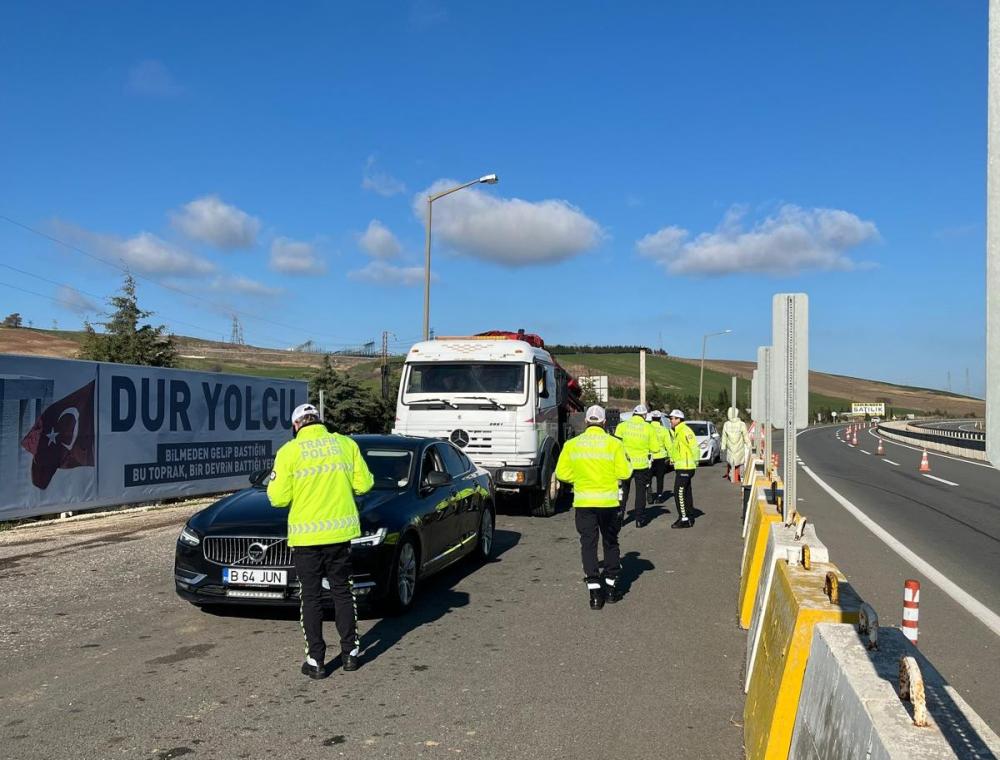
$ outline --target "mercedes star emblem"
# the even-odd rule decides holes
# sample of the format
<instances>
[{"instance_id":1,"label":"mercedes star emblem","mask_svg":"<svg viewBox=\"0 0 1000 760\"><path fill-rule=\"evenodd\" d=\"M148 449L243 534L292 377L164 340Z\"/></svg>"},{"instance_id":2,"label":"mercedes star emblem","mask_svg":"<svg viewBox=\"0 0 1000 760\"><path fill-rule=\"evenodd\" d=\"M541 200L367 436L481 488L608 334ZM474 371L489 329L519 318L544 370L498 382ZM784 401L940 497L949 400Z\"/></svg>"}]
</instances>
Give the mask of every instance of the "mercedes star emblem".
<instances>
[{"instance_id":1,"label":"mercedes star emblem","mask_svg":"<svg viewBox=\"0 0 1000 760\"><path fill-rule=\"evenodd\" d=\"M450 437L451 442L460 448L466 447L470 441L470 437L468 433L462 429L458 429L453 431Z\"/></svg>"}]
</instances>

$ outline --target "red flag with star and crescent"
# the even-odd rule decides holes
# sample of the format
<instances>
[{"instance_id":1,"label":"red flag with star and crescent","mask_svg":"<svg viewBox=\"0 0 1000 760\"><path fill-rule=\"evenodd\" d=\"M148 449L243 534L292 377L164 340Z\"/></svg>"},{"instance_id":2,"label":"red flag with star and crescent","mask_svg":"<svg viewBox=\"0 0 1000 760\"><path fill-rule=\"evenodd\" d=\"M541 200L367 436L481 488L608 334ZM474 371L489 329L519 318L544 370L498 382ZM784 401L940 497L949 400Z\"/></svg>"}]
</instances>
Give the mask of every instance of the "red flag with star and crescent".
<instances>
[{"instance_id":1,"label":"red flag with star and crescent","mask_svg":"<svg viewBox=\"0 0 1000 760\"><path fill-rule=\"evenodd\" d=\"M94 466L95 449L94 400L96 381L91 382L48 406L41 414L31 429L21 441L21 446L33 455L31 470L32 482L38 489L46 489L58 469Z\"/></svg>"}]
</instances>

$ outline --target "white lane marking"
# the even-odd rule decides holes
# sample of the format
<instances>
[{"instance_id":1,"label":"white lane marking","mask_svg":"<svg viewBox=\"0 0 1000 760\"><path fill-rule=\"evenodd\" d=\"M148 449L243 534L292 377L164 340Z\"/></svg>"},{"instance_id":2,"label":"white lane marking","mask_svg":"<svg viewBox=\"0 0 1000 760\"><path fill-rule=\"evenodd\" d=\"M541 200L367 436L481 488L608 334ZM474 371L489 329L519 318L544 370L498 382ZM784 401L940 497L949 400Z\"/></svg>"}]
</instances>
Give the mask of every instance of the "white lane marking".
<instances>
[{"instance_id":1,"label":"white lane marking","mask_svg":"<svg viewBox=\"0 0 1000 760\"><path fill-rule=\"evenodd\" d=\"M891 460L883 458L882 462L883 461L888 464L895 466L899 466L900 465L892 460Z\"/></svg>"},{"instance_id":2,"label":"white lane marking","mask_svg":"<svg viewBox=\"0 0 1000 760\"><path fill-rule=\"evenodd\" d=\"M860 450L860 453L867 455L871 455L870 452L869 452L865 450Z\"/></svg>"},{"instance_id":3,"label":"white lane marking","mask_svg":"<svg viewBox=\"0 0 1000 760\"><path fill-rule=\"evenodd\" d=\"M991 464L948 455L933 451L928 450L929 456L936 456L967 464L994 469ZM916 451L923 451L923 449L894 441L887 438L882 438L885 443L903 447ZM878 437L872 430L868 430L868 434L874 437Z\"/></svg>"},{"instance_id":4,"label":"white lane marking","mask_svg":"<svg viewBox=\"0 0 1000 760\"><path fill-rule=\"evenodd\" d=\"M923 476L930 479L952 486L959 486L959 484L948 480L925 473L923 473Z\"/></svg>"},{"instance_id":5,"label":"white lane marking","mask_svg":"<svg viewBox=\"0 0 1000 760\"><path fill-rule=\"evenodd\" d=\"M807 467L803 467L803 471L808 475L827 493L892 550L910 564L995 634L1000 636L1000 616L980 602L904 545L857 507L827 484Z\"/></svg>"}]
</instances>

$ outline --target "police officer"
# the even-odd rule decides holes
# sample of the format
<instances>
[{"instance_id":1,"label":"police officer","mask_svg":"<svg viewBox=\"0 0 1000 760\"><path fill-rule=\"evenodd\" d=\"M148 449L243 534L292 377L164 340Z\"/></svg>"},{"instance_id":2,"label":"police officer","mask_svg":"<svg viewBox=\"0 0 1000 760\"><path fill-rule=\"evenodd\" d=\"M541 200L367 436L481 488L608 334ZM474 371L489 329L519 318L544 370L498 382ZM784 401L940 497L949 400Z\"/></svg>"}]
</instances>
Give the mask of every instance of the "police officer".
<instances>
[{"instance_id":1,"label":"police officer","mask_svg":"<svg viewBox=\"0 0 1000 760\"><path fill-rule=\"evenodd\" d=\"M676 473L674 491L679 517L670 527L677 529L692 527L694 506L691 482L696 470L700 456L700 451L696 437L691 429L683 421L685 416L681 410L675 409L668 416L672 428L673 440L670 454Z\"/></svg>"},{"instance_id":2,"label":"police officer","mask_svg":"<svg viewBox=\"0 0 1000 760\"><path fill-rule=\"evenodd\" d=\"M604 429L606 414L602 407L595 405L588 408L585 415L587 427L584 433L567 441L560 454L555 472L557 479L573 485L575 521L580 538L582 561L592 609L600 610L606 602L614 603L620 600L620 590L615 586L620 570L620 554L618 536L621 525L619 513L619 481L626 480L632 475L632 469L621 441L607 434ZM597 552L598 535L602 541L604 560L604 572L602 577Z\"/></svg>"},{"instance_id":3,"label":"police officer","mask_svg":"<svg viewBox=\"0 0 1000 760\"><path fill-rule=\"evenodd\" d=\"M653 410L647 418L656 437L657 447L651 452L650 483L654 485L652 492L652 503L666 502L666 495L664 489L664 482L667 468L668 456L668 448L670 441L667 430L662 423L663 413L658 410Z\"/></svg>"},{"instance_id":4,"label":"police officer","mask_svg":"<svg viewBox=\"0 0 1000 760\"><path fill-rule=\"evenodd\" d=\"M355 442L349 437L328 431L320 421L318 409L310 404L301 404L292 413L293 439L278 449L267 491L272 506L280 508L290 507L288 515L288 545L292 548L294 565L301 584L300 607L301 623L306 642L306 658L301 672L315 680L328 676L324 662L326 646L322 633L323 614L322 581L328 579L335 609L335 620L340 639L343 670L352 671L359 667L360 644L357 633L357 612L351 579L352 573L350 555L351 539L361 536L359 516L353 497L371 490L373 478Z\"/></svg>"},{"instance_id":5,"label":"police officer","mask_svg":"<svg viewBox=\"0 0 1000 760\"><path fill-rule=\"evenodd\" d=\"M623 482L623 496L621 508L623 512L627 509L631 483L634 479L636 489L634 514L636 527L644 527L646 523L645 517L646 495L649 484L650 462L652 453L661 445L652 427L644 418L648 411L645 405L639 404L634 408L631 418L620 422L615 430L614 436L622 440L633 470L632 479Z\"/></svg>"}]
</instances>

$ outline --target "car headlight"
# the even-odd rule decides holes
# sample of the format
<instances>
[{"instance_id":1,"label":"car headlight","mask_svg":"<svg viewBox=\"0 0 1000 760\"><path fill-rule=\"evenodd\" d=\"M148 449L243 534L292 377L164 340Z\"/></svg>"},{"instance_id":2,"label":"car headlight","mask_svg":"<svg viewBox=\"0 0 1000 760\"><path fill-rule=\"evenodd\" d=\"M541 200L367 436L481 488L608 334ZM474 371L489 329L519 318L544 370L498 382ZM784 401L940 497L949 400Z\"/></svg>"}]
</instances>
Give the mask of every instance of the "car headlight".
<instances>
[{"instance_id":1,"label":"car headlight","mask_svg":"<svg viewBox=\"0 0 1000 760\"><path fill-rule=\"evenodd\" d=\"M699 446L702 450L706 450L708 448L708 444L707 441L704 441L700 442Z\"/></svg>"},{"instance_id":2,"label":"car headlight","mask_svg":"<svg viewBox=\"0 0 1000 760\"><path fill-rule=\"evenodd\" d=\"M365 531L362 536L351 540L351 544L355 546L376 546L382 543L387 534L387 529L383 526L374 531Z\"/></svg>"},{"instance_id":3,"label":"car headlight","mask_svg":"<svg viewBox=\"0 0 1000 760\"><path fill-rule=\"evenodd\" d=\"M178 538L178 541L189 546L198 546L202 540L195 531L186 525L182 530Z\"/></svg>"},{"instance_id":4,"label":"car headlight","mask_svg":"<svg viewBox=\"0 0 1000 760\"><path fill-rule=\"evenodd\" d=\"M505 483L525 483L525 476L524 472L520 471L504 470L501 474L501 481Z\"/></svg>"}]
</instances>

